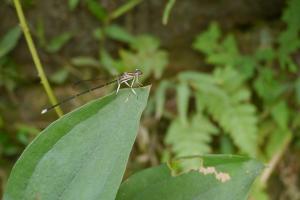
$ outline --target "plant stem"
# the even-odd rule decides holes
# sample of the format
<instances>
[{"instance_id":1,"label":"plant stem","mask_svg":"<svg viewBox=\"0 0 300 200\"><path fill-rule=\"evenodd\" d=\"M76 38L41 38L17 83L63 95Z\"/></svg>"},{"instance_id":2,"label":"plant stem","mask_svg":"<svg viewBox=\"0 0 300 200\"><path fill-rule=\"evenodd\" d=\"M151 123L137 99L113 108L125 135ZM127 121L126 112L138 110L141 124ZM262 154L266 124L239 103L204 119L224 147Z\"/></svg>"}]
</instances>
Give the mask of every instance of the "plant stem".
<instances>
[{"instance_id":1,"label":"plant stem","mask_svg":"<svg viewBox=\"0 0 300 200\"><path fill-rule=\"evenodd\" d=\"M19 0L14 0L14 3L16 10L20 23L20 25L22 29L29 48L31 54L39 76L41 80L41 84L42 84L45 90L52 105L56 104L57 100L53 93L49 83L44 72L44 70L40 60L30 33L24 14ZM60 107L56 107L55 110L58 116L61 117L63 114L62 109L61 111Z\"/></svg>"}]
</instances>

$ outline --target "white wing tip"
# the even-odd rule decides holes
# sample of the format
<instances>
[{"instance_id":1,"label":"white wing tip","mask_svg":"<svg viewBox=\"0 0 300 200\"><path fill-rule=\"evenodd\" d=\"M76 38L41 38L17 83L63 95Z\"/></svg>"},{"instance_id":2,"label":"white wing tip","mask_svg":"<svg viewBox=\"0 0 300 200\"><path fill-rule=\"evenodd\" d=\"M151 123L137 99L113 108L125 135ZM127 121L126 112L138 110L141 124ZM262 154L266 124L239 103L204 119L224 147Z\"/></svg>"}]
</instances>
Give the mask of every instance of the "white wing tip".
<instances>
[{"instance_id":1,"label":"white wing tip","mask_svg":"<svg viewBox=\"0 0 300 200\"><path fill-rule=\"evenodd\" d=\"M43 109L41 112L41 114L45 114L48 110L47 109Z\"/></svg>"}]
</instances>

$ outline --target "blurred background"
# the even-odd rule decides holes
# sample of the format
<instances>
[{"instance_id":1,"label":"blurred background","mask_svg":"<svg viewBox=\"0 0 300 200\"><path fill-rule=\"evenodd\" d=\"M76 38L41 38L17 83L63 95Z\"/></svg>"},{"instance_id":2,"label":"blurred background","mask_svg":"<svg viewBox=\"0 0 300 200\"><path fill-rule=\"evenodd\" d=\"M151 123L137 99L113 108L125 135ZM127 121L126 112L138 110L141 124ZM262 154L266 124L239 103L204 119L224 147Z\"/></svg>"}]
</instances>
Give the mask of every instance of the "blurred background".
<instances>
[{"instance_id":1,"label":"blurred background","mask_svg":"<svg viewBox=\"0 0 300 200\"><path fill-rule=\"evenodd\" d=\"M144 85L152 84L150 99L142 118L138 136L128 164L126 176L141 169L156 165L174 157L210 153L242 154L254 157L267 164L266 169L254 184L250 199L265 200L265 199L300 200L300 49L300 0L241 0L237 1L221 0L214 1L200 0L177 1L173 0L78 0L58 1L23 0L22 5L45 72L57 99L63 99L78 92L101 83L120 73L138 68L144 72L142 80ZM36 135L59 116L53 111L41 116L41 110L50 104L39 78L18 21L13 3L8 0L1 0L0 7L0 197L13 165L24 149ZM111 86L78 98L62 106L62 110L66 113L89 101L114 91L115 87ZM182 168L191 168L196 162L191 161L182 163ZM72 84L86 79L97 79L76 85Z\"/></svg>"}]
</instances>

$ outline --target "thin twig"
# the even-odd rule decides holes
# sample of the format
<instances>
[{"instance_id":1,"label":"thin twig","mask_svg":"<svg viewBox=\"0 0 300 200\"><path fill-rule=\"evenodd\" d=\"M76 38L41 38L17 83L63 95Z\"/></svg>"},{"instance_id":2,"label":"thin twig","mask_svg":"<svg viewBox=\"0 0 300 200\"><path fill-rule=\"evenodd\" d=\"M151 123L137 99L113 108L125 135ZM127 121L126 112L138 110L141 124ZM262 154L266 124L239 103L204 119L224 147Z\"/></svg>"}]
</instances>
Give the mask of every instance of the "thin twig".
<instances>
[{"instance_id":1,"label":"thin twig","mask_svg":"<svg viewBox=\"0 0 300 200\"><path fill-rule=\"evenodd\" d=\"M44 72L43 67L40 60L30 33L26 20L20 3L19 0L14 0L14 3L16 10L20 23L20 25L22 29L29 48L31 54L39 76L41 80L41 84L42 84L45 90L52 105L53 105L57 104L57 100L53 93L53 92L48 81ZM59 117L63 115L63 113L59 106L54 109Z\"/></svg>"}]
</instances>

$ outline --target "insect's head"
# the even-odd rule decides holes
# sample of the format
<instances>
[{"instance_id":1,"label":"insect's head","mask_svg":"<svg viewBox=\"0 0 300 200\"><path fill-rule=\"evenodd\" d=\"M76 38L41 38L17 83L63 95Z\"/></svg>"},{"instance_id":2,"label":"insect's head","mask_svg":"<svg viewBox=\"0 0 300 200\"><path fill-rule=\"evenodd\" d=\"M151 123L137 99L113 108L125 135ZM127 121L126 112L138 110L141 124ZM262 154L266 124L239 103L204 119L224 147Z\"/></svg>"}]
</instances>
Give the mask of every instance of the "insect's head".
<instances>
[{"instance_id":1,"label":"insect's head","mask_svg":"<svg viewBox=\"0 0 300 200\"><path fill-rule=\"evenodd\" d=\"M135 73L138 75L142 75L143 74L141 70L137 69L136 68Z\"/></svg>"}]
</instances>

